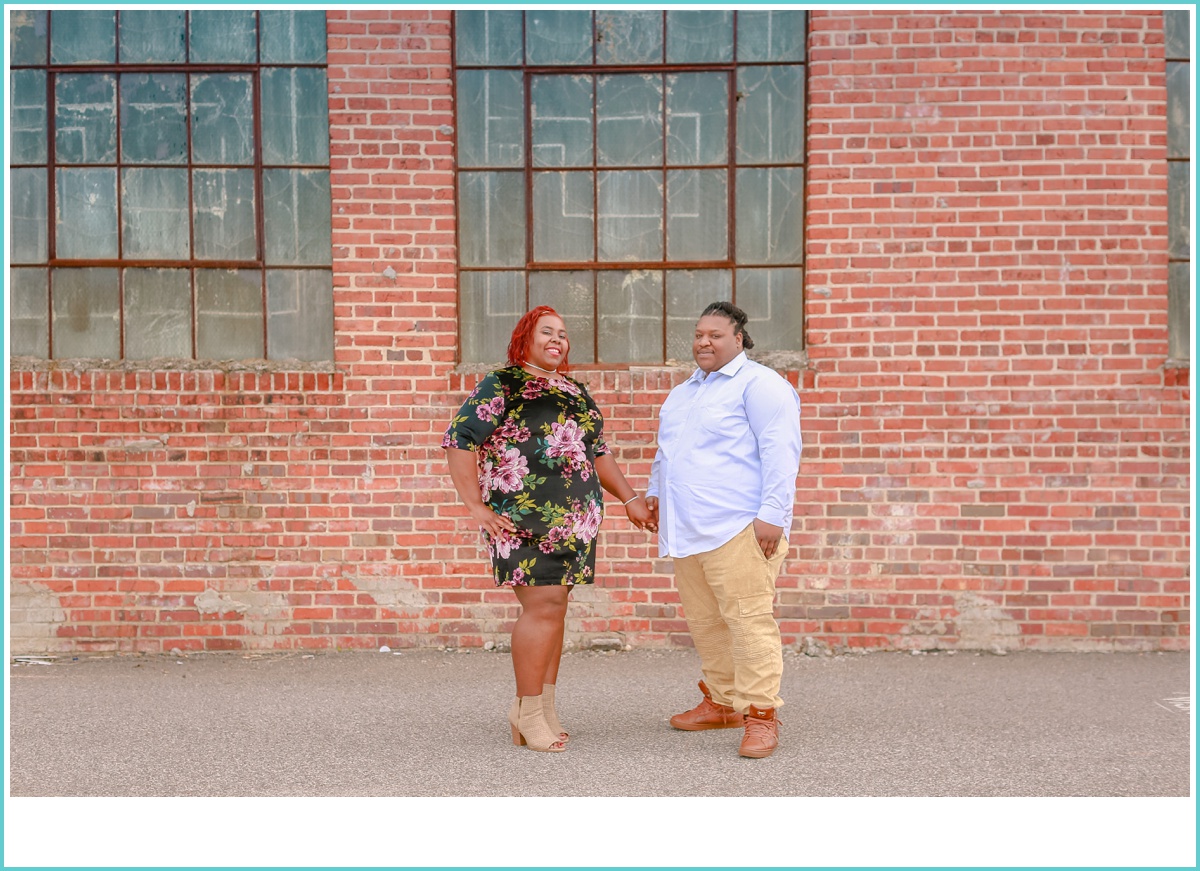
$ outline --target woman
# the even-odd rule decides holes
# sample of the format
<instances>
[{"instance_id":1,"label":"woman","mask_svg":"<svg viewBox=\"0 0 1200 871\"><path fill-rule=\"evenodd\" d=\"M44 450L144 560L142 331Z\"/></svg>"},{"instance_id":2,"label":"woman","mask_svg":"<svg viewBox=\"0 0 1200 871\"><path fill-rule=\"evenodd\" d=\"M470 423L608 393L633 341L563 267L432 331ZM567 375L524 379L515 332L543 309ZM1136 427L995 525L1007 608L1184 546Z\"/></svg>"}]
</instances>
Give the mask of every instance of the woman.
<instances>
[{"instance_id":1,"label":"woman","mask_svg":"<svg viewBox=\"0 0 1200 871\"><path fill-rule=\"evenodd\" d=\"M540 751L561 752L569 739L554 711L555 686L562 650L567 602L573 585L593 583L596 538L603 514L603 488L622 502L631 521L641 530L653 525L644 500L629 486L603 439L601 414L583 385L567 376L570 344L564 322L552 308L542 305L526 313L514 328L508 350L508 366L484 377L455 416L443 440L454 488L485 536L497 586L512 586L522 609L512 631L511 648L517 695L508 715L514 743Z\"/></svg>"}]
</instances>

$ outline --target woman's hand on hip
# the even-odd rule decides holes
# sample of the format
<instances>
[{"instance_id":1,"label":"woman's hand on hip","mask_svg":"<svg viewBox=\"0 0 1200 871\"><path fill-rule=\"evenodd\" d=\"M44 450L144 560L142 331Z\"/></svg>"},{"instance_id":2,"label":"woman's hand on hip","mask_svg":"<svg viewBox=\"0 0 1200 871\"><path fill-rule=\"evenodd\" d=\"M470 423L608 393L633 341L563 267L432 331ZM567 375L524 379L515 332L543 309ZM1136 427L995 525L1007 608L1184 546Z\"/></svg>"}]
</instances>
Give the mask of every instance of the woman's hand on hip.
<instances>
[{"instance_id":1,"label":"woman's hand on hip","mask_svg":"<svg viewBox=\"0 0 1200 871\"><path fill-rule=\"evenodd\" d=\"M513 520L506 515L498 514L483 502L469 506L469 510L472 517L489 535L496 536L503 532L515 532L517 527Z\"/></svg>"}]
</instances>

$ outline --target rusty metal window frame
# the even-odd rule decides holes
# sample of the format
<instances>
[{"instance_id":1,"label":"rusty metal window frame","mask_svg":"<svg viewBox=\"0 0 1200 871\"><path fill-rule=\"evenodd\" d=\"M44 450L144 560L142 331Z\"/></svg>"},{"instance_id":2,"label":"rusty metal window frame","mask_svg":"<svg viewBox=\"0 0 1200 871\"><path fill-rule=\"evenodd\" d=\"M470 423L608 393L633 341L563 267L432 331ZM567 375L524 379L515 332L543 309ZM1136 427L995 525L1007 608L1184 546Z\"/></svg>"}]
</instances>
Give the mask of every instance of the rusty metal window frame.
<instances>
[{"instance_id":1,"label":"rusty metal window frame","mask_svg":"<svg viewBox=\"0 0 1200 871\"><path fill-rule=\"evenodd\" d=\"M114 11L115 59L111 62L52 63L53 18L59 10L45 9L45 63L13 63L9 70L43 70L46 80L46 163L10 163L10 169L46 169L47 261L9 263L9 268L46 270L48 343L46 359L57 359L54 353L54 270L62 268L114 268L117 274L120 360L126 360L126 269L174 269L187 270L190 300L191 356L186 360L204 360L197 353L199 314L197 303L197 273L204 270L257 270L262 312L262 358L268 360L269 346L268 270L332 272L332 264L268 263L266 252L264 173L273 169L330 171L329 156L324 163L265 163L263 157L262 77L264 69L297 68L328 70L327 56L318 62L262 60L262 11L255 11L255 60L244 62L191 62L192 11L184 11L183 49L186 54L183 61L121 63L121 15L142 10L118 8ZM148 167L184 170L187 180L187 226L189 258L129 258L124 254L122 170ZM187 138L186 161L174 163L126 161L121 148L122 120L121 75L172 74L185 76L183 119ZM116 258L59 258L56 219L57 169L65 167L115 169L116 181ZM194 191L195 169L241 169L253 172L253 217L255 254L252 259L208 259L195 257L196 217ZM250 76L253 134L251 163L197 162L193 154L192 76L230 73ZM112 75L115 90L113 119L116 141L115 160L59 164L56 153L56 82L61 75Z\"/></svg>"},{"instance_id":2,"label":"rusty metal window frame","mask_svg":"<svg viewBox=\"0 0 1200 871\"><path fill-rule=\"evenodd\" d=\"M1189 217L1193 192L1189 187L1187 199L1182 204L1182 212L1174 207L1169 198L1168 213L1168 270L1168 334L1169 338L1168 365L1183 367L1190 365L1191 323L1191 290L1192 286L1190 242L1186 251L1175 251L1173 241L1180 234L1190 234ZM1190 60L1191 13L1186 10L1164 12L1165 65L1169 82L1172 66L1184 66L1184 81L1191 81ZM1188 99L1177 101L1179 108L1187 113L1187 118L1179 118L1171 111L1167 112L1168 135L1168 177L1181 171L1183 175L1190 177L1190 157L1186 143L1181 150L1171 149L1173 134L1183 133L1192 122L1191 111L1194 96L1189 94ZM1183 272L1183 281L1169 276ZM1183 47L1178 47L1179 35L1183 35ZM1168 95L1168 107L1173 103Z\"/></svg>"},{"instance_id":3,"label":"rusty metal window frame","mask_svg":"<svg viewBox=\"0 0 1200 871\"><path fill-rule=\"evenodd\" d=\"M462 203L460 178L464 173L520 171L524 175L525 209L524 262L520 265L475 266L462 264L462 245L458 243L457 281L461 301L463 274L522 272L525 310L530 307L530 278L535 274L578 270L592 272L592 334L593 362L572 361L576 368L655 364L600 360L600 274L606 271L654 270L662 273L661 339L664 359L669 357L667 270L727 271L730 275L732 301L738 303L738 269L773 268L798 269L803 279L805 245L801 243L799 259L783 263L737 263L737 174L740 169L798 168L807 176L807 124L803 135L805 142L800 160L792 162L739 162L737 150L737 71L751 67L803 67L805 115L809 106L807 42L810 24L806 13L800 38L806 48L800 61L771 61L739 59L738 11L732 11L732 58L726 62L674 63L666 61L669 22L667 9L661 11L664 50L661 63L598 63L597 50L601 38L596 10L591 12L591 59L589 63L543 65L528 63L527 38L531 10L522 13L522 62L507 64L459 63L459 12L452 17L452 80L457 108L459 73L464 70L511 70L520 72L523 85L523 163L519 168L505 165L473 165L464 169L458 161L459 138L455 142L455 179L456 203ZM664 77L681 72L715 72L725 75L728 83L726 160L720 163L674 166L667 161L667 102L664 84L662 106L663 157L654 165L620 166L599 163L596 83L601 76L612 74L652 74ZM598 179L602 172L625 170L660 170L664 186L661 218L662 260L599 260L600 210ZM535 166L532 151L532 77L589 75L592 79L591 132L592 137L591 164L586 166ZM699 170L720 169L727 171L726 250L721 256L703 260L668 260L667 175L673 169ZM534 257L534 174L557 169L592 173L592 260L537 261ZM801 325L793 348L778 349L790 354L804 351L804 329ZM803 325L803 286L796 287L795 307ZM801 233L806 231L806 199L801 192L799 205ZM464 361L463 319L459 318L458 359ZM457 209L456 237L461 231L463 215L461 204ZM506 336L512 324L495 325Z\"/></svg>"}]
</instances>

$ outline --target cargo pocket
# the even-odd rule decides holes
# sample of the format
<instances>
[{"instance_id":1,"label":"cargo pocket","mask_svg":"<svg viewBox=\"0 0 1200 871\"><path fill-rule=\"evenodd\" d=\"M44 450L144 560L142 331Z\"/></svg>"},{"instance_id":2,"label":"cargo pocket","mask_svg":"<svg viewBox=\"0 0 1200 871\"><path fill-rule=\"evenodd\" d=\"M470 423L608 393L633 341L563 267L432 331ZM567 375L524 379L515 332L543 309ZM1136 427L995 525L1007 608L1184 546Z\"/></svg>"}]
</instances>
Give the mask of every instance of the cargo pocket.
<instances>
[{"instance_id":1,"label":"cargo pocket","mask_svg":"<svg viewBox=\"0 0 1200 871\"><path fill-rule=\"evenodd\" d=\"M741 597L737 599L738 612L739 616L745 618L773 614L773 603L774 595L769 593Z\"/></svg>"}]
</instances>

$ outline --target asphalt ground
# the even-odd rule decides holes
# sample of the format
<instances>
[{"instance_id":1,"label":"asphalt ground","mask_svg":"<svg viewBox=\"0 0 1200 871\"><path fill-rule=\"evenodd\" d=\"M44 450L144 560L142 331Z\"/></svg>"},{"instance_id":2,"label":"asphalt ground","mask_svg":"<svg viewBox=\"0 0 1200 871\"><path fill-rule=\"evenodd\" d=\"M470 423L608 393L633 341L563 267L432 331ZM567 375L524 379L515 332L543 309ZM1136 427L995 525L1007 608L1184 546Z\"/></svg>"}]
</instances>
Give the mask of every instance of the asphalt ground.
<instances>
[{"instance_id":1,"label":"asphalt ground","mask_svg":"<svg viewBox=\"0 0 1200 871\"><path fill-rule=\"evenodd\" d=\"M831 830L811 828L826 816L859 815L878 834L887 832L873 816L882 798L1186 798L1192 807L1191 856L1195 857L1190 662L1189 654L883 653L822 657L785 653L780 749L768 760L743 759L736 754L740 729L687 733L671 729L666 718L699 702L698 661L692 651L573 652L565 654L558 684L558 713L572 737L566 753L538 753L512 745L505 715L513 693L510 657L500 652L407 651L164 656L58 657L9 664L9 803L24 797L343 797L411 799L391 806L417 831L435 832L451 804L410 801L421 797L492 799L467 816L463 842L452 825L448 853L412 844L387 863L479 866L630 865L629 859L661 857L644 865L722 865L718 856L740 856L746 864L811 865L812 850L797 849L788 862L784 834L804 820L810 847ZM592 845L593 853L503 856L519 847L527 815L561 821ZM751 858L702 821L713 807L717 818L766 815L770 835ZM872 841L851 829L843 855L868 855ZM992 802L966 802L967 829L984 806L993 820L1004 807ZM517 835L491 847L469 838L493 828ZM883 815L894 823L908 818L912 803L889 802ZM925 866L964 864L939 849L920 857ZM937 813L953 826L965 803L939 802ZM758 797L758 801L697 803L692 798ZM636 807L669 808L654 824ZM1031 838L1040 815L1018 815ZM635 847L631 838L644 828L652 842ZM957 835L939 827L939 843L952 845ZM1126 826L1134 817L1122 810L1112 825ZM763 862L776 849L784 849L784 861ZM1158 839L1183 836L1174 825ZM1087 815L1103 823L1095 803Z\"/></svg>"}]
</instances>

